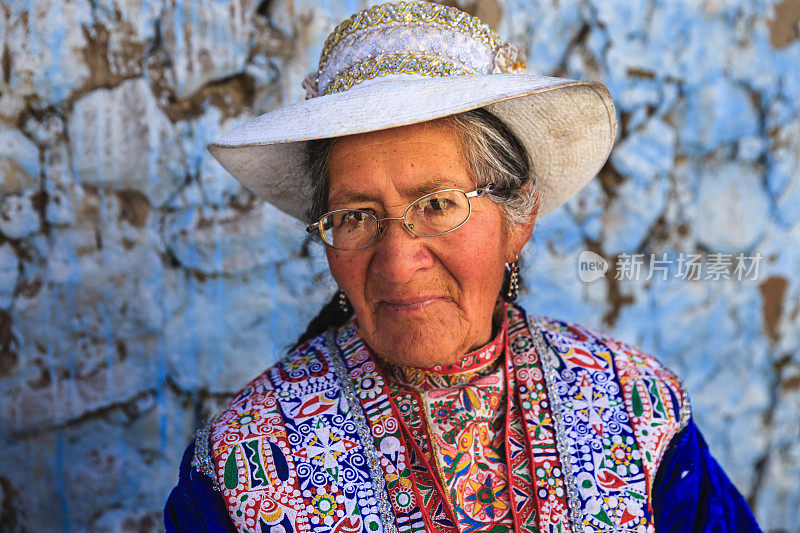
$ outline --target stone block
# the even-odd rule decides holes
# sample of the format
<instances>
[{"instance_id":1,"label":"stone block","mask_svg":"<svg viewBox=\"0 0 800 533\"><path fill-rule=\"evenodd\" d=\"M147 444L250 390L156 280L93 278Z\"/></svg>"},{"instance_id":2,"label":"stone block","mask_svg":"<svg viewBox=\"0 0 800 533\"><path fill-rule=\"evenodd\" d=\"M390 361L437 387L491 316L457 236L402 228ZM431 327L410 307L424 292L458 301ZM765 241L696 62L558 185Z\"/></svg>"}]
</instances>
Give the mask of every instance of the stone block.
<instances>
[{"instance_id":1,"label":"stone block","mask_svg":"<svg viewBox=\"0 0 800 533\"><path fill-rule=\"evenodd\" d=\"M692 6L675 2L660 2L658 12L667 15L662 17L654 16L647 31L659 34L661 38L654 39L652 43L655 50L669 50L673 53L661 54L667 61L665 65L676 78L683 80L687 89L696 90L713 83L726 81L723 50L727 49L735 39L733 24L725 17L708 17L698 12L699 3ZM670 26L662 30L662 24Z\"/></svg>"},{"instance_id":2,"label":"stone block","mask_svg":"<svg viewBox=\"0 0 800 533\"><path fill-rule=\"evenodd\" d=\"M633 180L625 180L616 190L616 194L610 201L602 217L601 241L604 249L608 254L634 253L644 241L647 235L651 233L653 224L664 212L669 185L667 179L657 179L644 186L640 186Z\"/></svg>"},{"instance_id":3,"label":"stone block","mask_svg":"<svg viewBox=\"0 0 800 533\"><path fill-rule=\"evenodd\" d=\"M634 180L641 186L645 186L653 180L659 178L664 179L668 176L674 165L677 134L673 128L660 119L654 119L649 121L640 129L631 133L615 147L612 153L611 160L615 167L621 174Z\"/></svg>"},{"instance_id":4,"label":"stone block","mask_svg":"<svg viewBox=\"0 0 800 533\"><path fill-rule=\"evenodd\" d=\"M0 444L3 448L3 452L0 456L1 485L4 498L4 520L13 513L22 526L21 531L38 531L49 532L63 530L63 524L68 523L63 506L53 502L63 502L63 493L59 484L59 475L64 465L64 460L61 436L56 432L48 432L36 433L26 438L9 434L6 427L0 434Z\"/></svg>"},{"instance_id":5,"label":"stone block","mask_svg":"<svg viewBox=\"0 0 800 533\"><path fill-rule=\"evenodd\" d=\"M39 231L40 227L40 218L35 203L41 200L40 194L29 191L18 195L11 195L0 197L0 233L11 239L21 239L29 236L34 233Z\"/></svg>"},{"instance_id":6,"label":"stone block","mask_svg":"<svg viewBox=\"0 0 800 533\"><path fill-rule=\"evenodd\" d=\"M32 339L44 333L35 331L42 317L48 316L50 328L63 329L75 335L85 334L98 338L130 338L153 334L162 328L161 280L163 273L162 260L156 245L157 235L154 230L146 228L130 228L126 224L116 225L112 219L100 222L104 226L96 227L90 225L54 230L43 252L47 255L40 265L28 267L22 283L31 290L21 291L15 307L21 325L30 324Z\"/></svg>"},{"instance_id":7,"label":"stone block","mask_svg":"<svg viewBox=\"0 0 800 533\"><path fill-rule=\"evenodd\" d=\"M208 106L203 114L182 124L185 150L193 180L187 187L196 187L196 191L190 191L177 200L176 207L195 207L202 205L223 206L239 196L245 202L249 200L245 188L222 167L207 150L207 145L214 140L223 132L253 117L247 116L224 117L218 107Z\"/></svg>"},{"instance_id":8,"label":"stone block","mask_svg":"<svg viewBox=\"0 0 800 533\"><path fill-rule=\"evenodd\" d=\"M108 73L112 76L129 76L141 72L141 63L145 55L149 52L155 41L157 28L160 24L161 11L163 6L162 2L153 2L149 0L97 0L94 5L93 15L97 26L102 28L107 37L104 41L104 49L99 50L107 63Z\"/></svg>"},{"instance_id":9,"label":"stone block","mask_svg":"<svg viewBox=\"0 0 800 533\"><path fill-rule=\"evenodd\" d=\"M206 274L233 274L247 271L285 260L294 251L299 249L303 232L300 223L261 201L255 200L251 206L214 208L206 207L191 208L168 214L165 218L163 236L169 250L182 267Z\"/></svg>"},{"instance_id":10,"label":"stone block","mask_svg":"<svg viewBox=\"0 0 800 533\"><path fill-rule=\"evenodd\" d=\"M758 167L737 162L730 162L704 168L700 177L697 199L697 213L692 225L698 239L712 251L729 253L746 251L752 248L769 228L771 216L769 202L764 185L760 177L762 171Z\"/></svg>"},{"instance_id":11,"label":"stone block","mask_svg":"<svg viewBox=\"0 0 800 533\"><path fill-rule=\"evenodd\" d=\"M188 96L210 81L227 77L242 71L247 61L253 39L253 19L258 3L251 0L235 0L231 2L176 0L169 0L165 3L160 19L162 46L170 59L171 71L170 81L172 91L180 98Z\"/></svg>"},{"instance_id":12,"label":"stone block","mask_svg":"<svg viewBox=\"0 0 800 533\"><path fill-rule=\"evenodd\" d=\"M155 531L162 528L161 510L171 487L177 482L177 465L189 435L196 424L185 399L165 390L160 394L154 392L129 402L120 396L119 403L105 411L52 432L33 431L2 442L4 454L0 455L0 467L14 489L29 491L20 510L24 514L25 526L38 531L55 531L64 529L64 524L81 531ZM69 505L52 505L65 500ZM16 467L22 464L29 464L25 469Z\"/></svg>"},{"instance_id":13,"label":"stone block","mask_svg":"<svg viewBox=\"0 0 800 533\"><path fill-rule=\"evenodd\" d=\"M722 76L688 94L686 111L679 119L682 132L680 139L681 149L693 154L705 154L724 144L735 142L742 138L757 135L760 129L758 111L755 107L750 92Z\"/></svg>"},{"instance_id":14,"label":"stone block","mask_svg":"<svg viewBox=\"0 0 800 533\"><path fill-rule=\"evenodd\" d=\"M72 336L58 330L45 332L35 339L20 332L20 359L26 361L26 368L21 369L16 376L4 381L4 393L7 400L0 405L0 417L8 430L13 432L48 431L60 425L89 416L121 402L126 402L157 386L165 357L157 338L149 337L124 342L113 338L94 339L83 336Z\"/></svg>"},{"instance_id":15,"label":"stone block","mask_svg":"<svg viewBox=\"0 0 800 533\"><path fill-rule=\"evenodd\" d=\"M259 35L260 49L272 52L267 55L277 56L275 64L281 75L281 79L276 84L274 103L282 105L302 101L305 97L305 91L301 86L304 79L311 71L316 70L324 41L336 25L356 11L363 9L365 5L354 0L348 0L340 2L314 2L306 1L298 2L279 0L270 4L268 27L273 31Z\"/></svg>"},{"instance_id":16,"label":"stone block","mask_svg":"<svg viewBox=\"0 0 800 533\"><path fill-rule=\"evenodd\" d=\"M82 185L120 190L133 189L145 194L153 205L160 205L173 195L186 178L187 166L182 141L175 127L160 109L146 81L142 79L134 79L123 83L113 89L96 90L76 102L67 126L76 180Z\"/></svg>"},{"instance_id":17,"label":"stone block","mask_svg":"<svg viewBox=\"0 0 800 533\"><path fill-rule=\"evenodd\" d=\"M38 109L64 101L86 83L91 73L84 60L83 52L88 43L84 29L92 25L91 4L80 0L36 0L29 2L10 2L5 9L5 45L9 51L8 62L0 81L0 116L12 124L28 104Z\"/></svg>"},{"instance_id":18,"label":"stone block","mask_svg":"<svg viewBox=\"0 0 800 533\"><path fill-rule=\"evenodd\" d=\"M39 148L18 130L0 124L0 178L0 194L17 194L27 191L39 189L41 181L41 170Z\"/></svg>"},{"instance_id":19,"label":"stone block","mask_svg":"<svg viewBox=\"0 0 800 533\"><path fill-rule=\"evenodd\" d=\"M764 101L770 101L778 94L781 85L780 80L782 74L788 70L788 65L783 59L782 54L771 47L765 17L748 24L746 38L738 41L735 46L730 46L725 50L726 62L730 71L730 77L744 84L759 94Z\"/></svg>"},{"instance_id":20,"label":"stone block","mask_svg":"<svg viewBox=\"0 0 800 533\"><path fill-rule=\"evenodd\" d=\"M586 239L597 241L602 230L601 218L606 200L606 196L600 183L600 179L594 179L572 199L568 200L564 207L571 215L580 226L584 233ZM534 234L538 231L534 228Z\"/></svg>"},{"instance_id":21,"label":"stone block","mask_svg":"<svg viewBox=\"0 0 800 533\"><path fill-rule=\"evenodd\" d=\"M66 139L60 139L55 145L47 147L43 150L43 171L45 180L44 185L45 190L57 187L62 187L67 188L78 185L75 178L74 169L72 165L72 156Z\"/></svg>"},{"instance_id":22,"label":"stone block","mask_svg":"<svg viewBox=\"0 0 800 533\"><path fill-rule=\"evenodd\" d=\"M65 188L60 187L50 189L47 194L47 201L45 213L45 217L48 223L57 226L68 226L76 223L76 213L75 204L82 204L83 189L77 186L73 185Z\"/></svg>"},{"instance_id":23,"label":"stone block","mask_svg":"<svg viewBox=\"0 0 800 533\"><path fill-rule=\"evenodd\" d=\"M584 22L579 2L571 0L565 2L555 2L531 4L523 1L506 2L505 9L506 15L503 19L503 27L498 29L503 32L503 37L513 44L527 51L527 73L542 75L551 75L561 64L569 53L569 44L579 33Z\"/></svg>"},{"instance_id":24,"label":"stone block","mask_svg":"<svg viewBox=\"0 0 800 533\"><path fill-rule=\"evenodd\" d=\"M578 277L578 260L581 249L577 249L563 255L550 254L544 244L533 244L523 249L521 268L522 283L519 302L529 313L571 321L603 330L602 318L608 309L607 300L608 285L601 279L587 284L580 281Z\"/></svg>"},{"instance_id":25,"label":"stone block","mask_svg":"<svg viewBox=\"0 0 800 533\"><path fill-rule=\"evenodd\" d=\"M331 292L310 288L302 295L296 297L285 287L276 281L277 273L274 267L267 267L237 276L216 277L199 284L192 278L183 280L176 278L172 280L170 290L175 290L184 299L181 308L170 317L165 334L165 352L168 356L169 374L182 390L204 390L214 393L232 394L275 362L281 356L304 329L307 323L330 296Z\"/></svg>"},{"instance_id":26,"label":"stone block","mask_svg":"<svg viewBox=\"0 0 800 533\"><path fill-rule=\"evenodd\" d=\"M531 241L535 246L551 255L568 255L583 246L583 236L580 228L575 219L564 209L559 209L536 221Z\"/></svg>"},{"instance_id":27,"label":"stone block","mask_svg":"<svg viewBox=\"0 0 800 533\"><path fill-rule=\"evenodd\" d=\"M752 136L740 139L737 144L737 157L742 160L749 163L756 163L760 158L764 156L768 146L767 140L761 136Z\"/></svg>"}]
</instances>

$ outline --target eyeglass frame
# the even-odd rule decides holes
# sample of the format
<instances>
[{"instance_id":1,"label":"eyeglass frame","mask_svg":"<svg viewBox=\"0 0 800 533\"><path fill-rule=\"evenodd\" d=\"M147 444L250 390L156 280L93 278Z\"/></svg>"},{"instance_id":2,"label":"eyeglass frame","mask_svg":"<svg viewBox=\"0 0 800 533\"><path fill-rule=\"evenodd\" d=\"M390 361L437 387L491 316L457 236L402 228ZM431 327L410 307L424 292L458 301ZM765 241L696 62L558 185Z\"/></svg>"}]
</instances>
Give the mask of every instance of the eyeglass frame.
<instances>
[{"instance_id":1,"label":"eyeglass frame","mask_svg":"<svg viewBox=\"0 0 800 533\"><path fill-rule=\"evenodd\" d=\"M471 199L482 197L490 193L505 193L512 189L497 190L493 182L469 192L456 188L450 188L434 191L423 195L408 204L400 217L391 217L377 218L372 212L362 209L345 208L331 211L324 214L315 222L306 227L306 232L314 236L326 246L339 251L356 251L364 249L372 245L385 230L387 226L381 222L396 220L402 220L404 228L412 234L418 237L431 237L440 236L452 232L466 223L471 215ZM468 202L468 213L465 219L457 225L443 232L431 235L421 235L413 231L412 227L404 220L408 211L414 204L427 197L449 191L457 191L464 194ZM374 235L368 243L358 248L338 248L328 243L322 235L323 230L320 223L331 214L354 211L365 213L376 221L376 230Z\"/></svg>"}]
</instances>

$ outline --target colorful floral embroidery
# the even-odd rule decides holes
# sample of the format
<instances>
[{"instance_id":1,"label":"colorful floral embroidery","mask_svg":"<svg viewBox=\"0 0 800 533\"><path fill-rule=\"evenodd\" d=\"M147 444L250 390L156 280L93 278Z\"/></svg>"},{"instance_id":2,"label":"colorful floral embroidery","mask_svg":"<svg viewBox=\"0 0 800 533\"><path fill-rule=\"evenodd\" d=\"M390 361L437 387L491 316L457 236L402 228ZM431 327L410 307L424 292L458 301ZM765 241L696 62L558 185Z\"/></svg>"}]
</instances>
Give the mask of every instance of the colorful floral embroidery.
<instances>
[{"instance_id":1,"label":"colorful floral embroidery","mask_svg":"<svg viewBox=\"0 0 800 533\"><path fill-rule=\"evenodd\" d=\"M439 473L439 480L444 487L446 499L453 509L460 532L487 531L500 524L513 529L504 438L505 406L502 401L505 396L504 360L503 355L506 336L505 323L500 333L488 346L461 358L462 368L458 365L420 369L384 364L392 378L389 382L392 396L406 425L414 436L414 440L424 453L426 462Z\"/></svg>"},{"instance_id":2,"label":"colorful floral embroidery","mask_svg":"<svg viewBox=\"0 0 800 533\"><path fill-rule=\"evenodd\" d=\"M569 522L563 471L556 448L553 421L543 375L541 361L530 335L524 312L511 306L508 311L509 319L509 358L507 371L510 389L515 389L517 396L511 404L513 409L520 411L524 424L509 426L509 442L514 443L516 452L510 458L511 470L517 483L513 490L520 520L520 529L535 531L535 527L532 516L537 518L538 531L564 531Z\"/></svg>"},{"instance_id":3,"label":"colorful floral embroidery","mask_svg":"<svg viewBox=\"0 0 800 533\"><path fill-rule=\"evenodd\" d=\"M558 397L553 400L560 403L566 430L570 443L570 457L583 513L584 529L604 531L610 528L641 532L653 531L653 518L649 500L649 488L642 456L624 394L617 377L618 365L630 371L629 363L620 360L631 354L614 353L598 337L587 330L563 322L541 321L542 330L557 358L559 380Z\"/></svg>"}]
</instances>

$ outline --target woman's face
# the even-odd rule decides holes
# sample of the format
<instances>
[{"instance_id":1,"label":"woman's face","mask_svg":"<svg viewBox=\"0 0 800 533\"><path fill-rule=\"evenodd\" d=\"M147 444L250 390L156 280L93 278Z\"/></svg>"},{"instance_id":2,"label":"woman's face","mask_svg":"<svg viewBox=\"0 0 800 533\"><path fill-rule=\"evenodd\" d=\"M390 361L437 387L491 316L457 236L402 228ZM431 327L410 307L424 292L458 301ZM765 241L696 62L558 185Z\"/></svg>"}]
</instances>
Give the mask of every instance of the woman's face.
<instances>
[{"instance_id":1,"label":"woman's face","mask_svg":"<svg viewBox=\"0 0 800 533\"><path fill-rule=\"evenodd\" d=\"M532 224L509 229L498 206L486 197L472 199L472 214L465 224L452 232L436 237L418 237L408 232L399 221L387 221L388 228L372 246L356 251L326 250L332 275L354 307L361 335L370 347L387 360L409 366L425 367L456 362L461 355L491 340L493 314L503 279L506 263L512 261L530 236ZM333 145L329 160L329 209L356 208L372 210L379 218L402 216L406 206L424 194L447 188L474 191L475 187L454 132L432 124L419 124L341 138Z\"/></svg>"}]
</instances>

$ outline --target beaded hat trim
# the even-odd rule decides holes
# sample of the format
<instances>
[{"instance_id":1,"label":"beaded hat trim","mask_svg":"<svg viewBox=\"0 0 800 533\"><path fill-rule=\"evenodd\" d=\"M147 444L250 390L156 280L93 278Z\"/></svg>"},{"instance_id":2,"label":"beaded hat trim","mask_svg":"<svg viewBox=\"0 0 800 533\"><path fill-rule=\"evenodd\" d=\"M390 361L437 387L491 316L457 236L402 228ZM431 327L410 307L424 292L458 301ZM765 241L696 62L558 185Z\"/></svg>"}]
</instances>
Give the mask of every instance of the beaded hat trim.
<instances>
[{"instance_id":1,"label":"beaded hat trim","mask_svg":"<svg viewBox=\"0 0 800 533\"><path fill-rule=\"evenodd\" d=\"M490 48L499 49L505 42L488 25L454 7L424 2L398 2L374 6L353 15L338 25L326 40L320 57L319 70L321 71L331 52L343 39L357 32L383 24L413 23L417 24L440 25L458 30L481 40Z\"/></svg>"},{"instance_id":2,"label":"beaded hat trim","mask_svg":"<svg viewBox=\"0 0 800 533\"><path fill-rule=\"evenodd\" d=\"M326 88L322 94L329 94L342 92L365 80L391 74L400 75L405 74L431 76L470 75L475 71L455 62L440 58L397 54L371 59L355 65L341 72Z\"/></svg>"}]
</instances>

